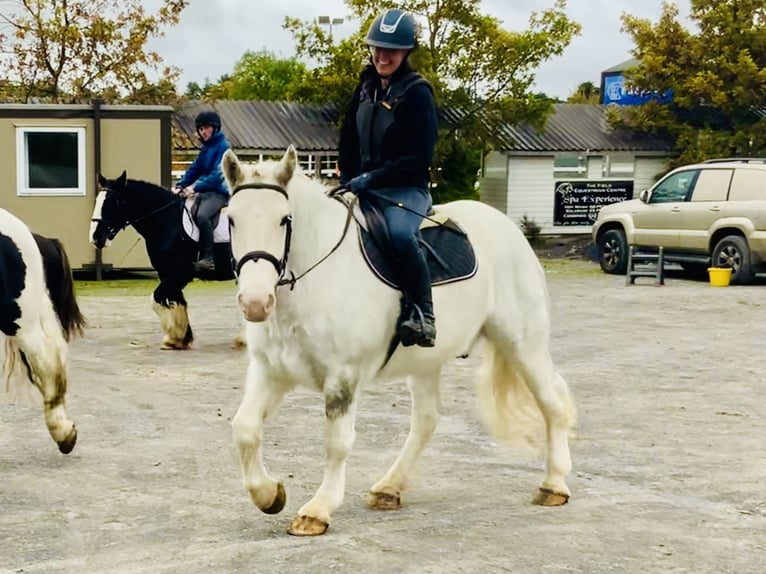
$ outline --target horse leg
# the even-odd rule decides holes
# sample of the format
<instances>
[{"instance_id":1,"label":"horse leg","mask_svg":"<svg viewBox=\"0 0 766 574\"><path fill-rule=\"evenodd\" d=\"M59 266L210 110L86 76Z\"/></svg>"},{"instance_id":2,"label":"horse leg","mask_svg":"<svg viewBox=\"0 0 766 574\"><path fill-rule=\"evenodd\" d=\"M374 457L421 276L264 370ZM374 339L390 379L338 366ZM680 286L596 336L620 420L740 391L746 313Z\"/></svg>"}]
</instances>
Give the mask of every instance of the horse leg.
<instances>
[{"instance_id":1,"label":"horse leg","mask_svg":"<svg viewBox=\"0 0 766 574\"><path fill-rule=\"evenodd\" d=\"M565 480L571 469L571 460L568 439L575 420L575 408L566 382L555 370L546 341L536 340L525 340L510 351L502 350L490 341L485 350L485 374L491 387L490 391L497 416L495 420L506 427L495 431L498 435L514 438L529 432L531 427L539 427L542 435L544 430L546 446L546 473L533 502L540 505L553 506L566 504L571 494ZM544 425L539 421L539 414L543 417Z\"/></svg>"},{"instance_id":2,"label":"horse leg","mask_svg":"<svg viewBox=\"0 0 766 574\"><path fill-rule=\"evenodd\" d=\"M150 297L152 308L159 318L164 334L162 345L162 349L181 350L188 349L193 341L193 334L189 322L186 302L182 293L178 296L172 298L162 294L168 292L161 282Z\"/></svg>"},{"instance_id":3,"label":"horse leg","mask_svg":"<svg viewBox=\"0 0 766 574\"><path fill-rule=\"evenodd\" d=\"M420 454L432 435L437 425L440 413L440 393L439 388L440 370L426 377L409 377L408 382L412 400L410 429L403 447L395 462L383 478L372 487L368 495L367 502L369 507L380 510L391 510L400 508L400 493L407 487L407 480Z\"/></svg>"},{"instance_id":4,"label":"horse leg","mask_svg":"<svg viewBox=\"0 0 766 574\"><path fill-rule=\"evenodd\" d=\"M538 349L537 356L531 351L520 363L520 369L536 399L546 423L546 474L533 501L536 504L546 506L558 506L566 503L571 495L570 491L565 482L566 476L570 473L572 464L568 440L575 418L575 410L567 384L563 378L555 369L548 353L542 353Z\"/></svg>"},{"instance_id":5,"label":"horse leg","mask_svg":"<svg viewBox=\"0 0 766 574\"><path fill-rule=\"evenodd\" d=\"M17 339L21 359L26 367L31 381L39 390L43 396L45 421L51 437L57 444L61 453L68 454L73 450L77 437L76 424L69 418L65 405L65 396L67 388L67 343L58 329L49 331L44 328L30 336L26 333L21 333ZM57 323L55 329L59 328Z\"/></svg>"},{"instance_id":6,"label":"horse leg","mask_svg":"<svg viewBox=\"0 0 766 574\"><path fill-rule=\"evenodd\" d=\"M355 420L356 398L359 385L342 377L325 381L324 391L325 397L326 425L325 437L326 447L326 460L323 481L312 499L301 507L288 529L288 533L298 536L308 536L324 534L328 528L332 512L342 504L345 487L346 460L352 448L355 437Z\"/></svg>"},{"instance_id":7,"label":"horse leg","mask_svg":"<svg viewBox=\"0 0 766 574\"><path fill-rule=\"evenodd\" d=\"M233 436L238 449L244 488L248 491L253 502L259 509L268 514L276 514L282 510L287 500L283 485L269 476L263 464L261 449L263 434L263 424L267 416L278 406L289 387L267 379L265 374L258 364L251 360L247 371L245 389L243 399L232 422Z\"/></svg>"}]
</instances>

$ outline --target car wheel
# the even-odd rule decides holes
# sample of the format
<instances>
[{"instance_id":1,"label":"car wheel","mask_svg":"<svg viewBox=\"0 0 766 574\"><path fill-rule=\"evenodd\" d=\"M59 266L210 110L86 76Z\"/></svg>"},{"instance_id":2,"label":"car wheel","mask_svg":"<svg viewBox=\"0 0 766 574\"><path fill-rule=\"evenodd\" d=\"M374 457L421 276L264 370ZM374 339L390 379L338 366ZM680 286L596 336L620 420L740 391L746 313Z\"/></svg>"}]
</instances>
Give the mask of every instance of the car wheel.
<instances>
[{"instance_id":1,"label":"car wheel","mask_svg":"<svg viewBox=\"0 0 766 574\"><path fill-rule=\"evenodd\" d=\"M748 284L752 282L754 278L754 271L751 264L750 251L746 240L742 237L738 235L732 235L722 238L714 247L711 259L711 265L714 267L729 267L732 269L731 284Z\"/></svg>"},{"instance_id":2,"label":"car wheel","mask_svg":"<svg viewBox=\"0 0 766 574\"><path fill-rule=\"evenodd\" d=\"M598 239L598 248L599 262L602 270L607 273L614 274L625 274L627 270L628 248L624 231L621 229L609 229Z\"/></svg>"}]
</instances>

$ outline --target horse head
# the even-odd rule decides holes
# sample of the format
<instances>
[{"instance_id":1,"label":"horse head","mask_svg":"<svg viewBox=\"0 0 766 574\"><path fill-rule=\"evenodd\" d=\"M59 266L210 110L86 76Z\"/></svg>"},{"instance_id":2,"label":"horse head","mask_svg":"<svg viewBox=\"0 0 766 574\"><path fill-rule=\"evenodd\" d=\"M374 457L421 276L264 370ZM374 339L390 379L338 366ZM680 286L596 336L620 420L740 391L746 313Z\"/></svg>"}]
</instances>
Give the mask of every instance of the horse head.
<instances>
[{"instance_id":1,"label":"horse head","mask_svg":"<svg viewBox=\"0 0 766 574\"><path fill-rule=\"evenodd\" d=\"M117 179L109 180L99 173L98 179L101 190L97 196L91 222L89 236L90 242L99 248L107 247L121 229L126 227L130 222L126 207L125 195L127 184L127 174L125 170Z\"/></svg>"},{"instance_id":2,"label":"horse head","mask_svg":"<svg viewBox=\"0 0 766 574\"><path fill-rule=\"evenodd\" d=\"M222 160L222 170L232 195L227 212L230 224L232 254L236 262L239 291L236 299L247 321L258 322L267 320L276 305L276 289L284 275L290 247L292 228L291 208L288 191L291 182L296 172L297 156L294 146L290 146L280 161L268 160L253 164L243 164L231 150L227 151Z\"/></svg>"},{"instance_id":3,"label":"horse head","mask_svg":"<svg viewBox=\"0 0 766 574\"><path fill-rule=\"evenodd\" d=\"M148 234L156 241L160 241L159 237L173 234L180 226L180 218L174 220L179 214L167 209L175 206L181 208L183 199L169 190L149 182L127 178L127 174L124 170L118 178L111 180L99 174L99 184L102 189L97 196L93 214L90 232L90 241L100 248L108 245L120 231L129 225L133 226L146 240Z\"/></svg>"}]
</instances>

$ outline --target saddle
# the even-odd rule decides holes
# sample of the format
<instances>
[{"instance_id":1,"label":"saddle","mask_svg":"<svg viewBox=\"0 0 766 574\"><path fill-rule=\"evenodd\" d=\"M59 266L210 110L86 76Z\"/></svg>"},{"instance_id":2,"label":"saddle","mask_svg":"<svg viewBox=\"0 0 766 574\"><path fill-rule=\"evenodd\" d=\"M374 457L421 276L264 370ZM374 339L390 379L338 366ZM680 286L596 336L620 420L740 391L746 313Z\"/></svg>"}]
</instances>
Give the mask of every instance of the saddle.
<instances>
[{"instance_id":1,"label":"saddle","mask_svg":"<svg viewBox=\"0 0 766 574\"><path fill-rule=\"evenodd\" d=\"M421 224L419 241L429 268L432 287L468 279L475 275L478 265L474 251L467 235L457 222L444 215L432 210ZM357 226L360 245L364 258L372 272L383 282L393 288L400 289L397 270L394 265L388 230L383 214L375 201L364 200L358 203L364 220Z\"/></svg>"},{"instance_id":2,"label":"saddle","mask_svg":"<svg viewBox=\"0 0 766 574\"><path fill-rule=\"evenodd\" d=\"M182 225L185 233L193 242L199 242L199 230L196 217L199 206L199 195L186 198L182 212ZM212 221L214 232L214 243L229 243L230 239L228 218L226 214L227 207L223 207L214 217Z\"/></svg>"}]
</instances>

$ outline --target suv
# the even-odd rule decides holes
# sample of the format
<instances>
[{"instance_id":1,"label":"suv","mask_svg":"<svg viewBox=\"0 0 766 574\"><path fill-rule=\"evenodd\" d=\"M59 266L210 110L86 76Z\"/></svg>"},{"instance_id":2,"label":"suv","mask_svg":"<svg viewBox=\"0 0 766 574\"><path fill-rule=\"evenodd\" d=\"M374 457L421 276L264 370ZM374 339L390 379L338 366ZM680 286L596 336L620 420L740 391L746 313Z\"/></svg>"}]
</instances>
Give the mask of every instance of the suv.
<instances>
[{"instance_id":1,"label":"suv","mask_svg":"<svg viewBox=\"0 0 766 574\"><path fill-rule=\"evenodd\" d=\"M602 270L608 273L624 274L627 269L629 245L650 249L664 248L665 260L680 263L686 271L701 272L709 266L732 268L731 283L746 284L753 280L755 272L766 267L766 158L729 158L675 168L649 189L641 192L639 198L605 206L599 212L592 231Z\"/></svg>"}]
</instances>

